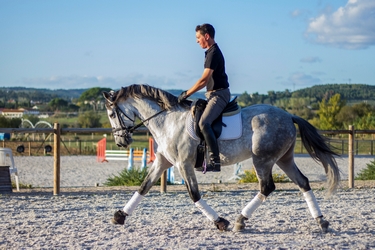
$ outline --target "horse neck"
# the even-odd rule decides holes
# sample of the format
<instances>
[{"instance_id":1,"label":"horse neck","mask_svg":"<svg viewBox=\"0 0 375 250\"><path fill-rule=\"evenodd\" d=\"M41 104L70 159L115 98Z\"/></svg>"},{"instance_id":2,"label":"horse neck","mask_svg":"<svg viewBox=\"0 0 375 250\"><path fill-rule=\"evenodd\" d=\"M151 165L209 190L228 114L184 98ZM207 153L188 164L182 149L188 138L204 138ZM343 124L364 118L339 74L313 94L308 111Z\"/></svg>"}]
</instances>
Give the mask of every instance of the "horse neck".
<instances>
[{"instance_id":1,"label":"horse neck","mask_svg":"<svg viewBox=\"0 0 375 250\"><path fill-rule=\"evenodd\" d=\"M149 120L144 124L149 130L153 136L158 136L160 132L164 133L167 128L171 126L176 125L176 120L183 118L181 117L186 117L187 111L180 112L176 109L173 108L172 110L168 110L157 115ZM139 117L142 121L147 119L153 116L159 112L163 110L156 102L151 100L145 99L136 99L132 104L135 110L134 111L137 117ZM180 125L184 126L185 122Z\"/></svg>"},{"instance_id":2,"label":"horse neck","mask_svg":"<svg viewBox=\"0 0 375 250\"><path fill-rule=\"evenodd\" d=\"M146 99L133 99L131 103L131 104L134 108L134 112L139 119L143 120L147 119L162 110L156 102Z\"/></svg>"}]
</instances>

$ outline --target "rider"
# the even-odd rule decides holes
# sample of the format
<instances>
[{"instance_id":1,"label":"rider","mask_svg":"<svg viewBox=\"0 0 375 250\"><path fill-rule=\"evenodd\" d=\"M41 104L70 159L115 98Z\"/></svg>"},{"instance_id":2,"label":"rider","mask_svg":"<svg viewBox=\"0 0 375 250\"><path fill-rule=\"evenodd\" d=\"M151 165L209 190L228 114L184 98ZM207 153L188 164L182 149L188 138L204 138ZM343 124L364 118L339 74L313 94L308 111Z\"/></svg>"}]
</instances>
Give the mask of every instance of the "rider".
<instances>
[{"instance_id":1,"label":"rider","mask_svg":"<svg viewBox=\"0 0 375 250\"><path fill-rule=\"evenodd\" d=\"M222 53L214 39L215 34L215 30L213 26L209 24L202 24L195 27L197 43L204 49L206 49L205 54L204 70L200 79L188 90L182 92L178 98L179 103L180 102L206 86L207 91L205 94L208 102L199 122L199 126L209 149L209 162L207 166L207 171L220 172L221 168L220 163L219 150L216 138L211 126L214 120L219 116L230 100L230 95L228 78L225 72L225 61Z\"/></svg>"}]
</instances>

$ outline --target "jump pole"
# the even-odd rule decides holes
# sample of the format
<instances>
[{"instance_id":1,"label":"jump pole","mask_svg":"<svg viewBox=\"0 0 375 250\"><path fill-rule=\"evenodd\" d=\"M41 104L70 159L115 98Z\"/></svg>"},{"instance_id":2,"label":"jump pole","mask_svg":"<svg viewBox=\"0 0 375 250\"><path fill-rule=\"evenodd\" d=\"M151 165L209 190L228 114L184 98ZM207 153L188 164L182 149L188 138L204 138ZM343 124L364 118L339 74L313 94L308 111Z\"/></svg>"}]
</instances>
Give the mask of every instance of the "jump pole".
<instances>
[{"instance_id":1,"label":"jump pole","mask_svg":"<svg viewBox=\"0 0 375 250\"><path fill-rule=\"evenodd\" d=\"M59 195L60 191L60 136L61 134L60 127L59 123L54 123L54 180L53 195Z\"/></svg>"}]
</instances>

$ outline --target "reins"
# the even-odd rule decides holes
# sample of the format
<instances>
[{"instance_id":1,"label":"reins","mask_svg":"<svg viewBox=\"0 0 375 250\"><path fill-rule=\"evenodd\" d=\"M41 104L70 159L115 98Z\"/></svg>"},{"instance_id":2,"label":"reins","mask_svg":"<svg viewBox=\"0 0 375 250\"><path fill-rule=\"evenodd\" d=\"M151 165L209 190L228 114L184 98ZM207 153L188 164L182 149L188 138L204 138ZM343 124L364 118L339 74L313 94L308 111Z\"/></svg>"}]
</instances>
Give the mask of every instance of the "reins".
<instances>
[{"instance_id":1,"label":"reins","mask_svg":"<svg viewBox=\"0 0 375 250\"><path fill-rule=\"evenodd\" d=\"M128 133L132 133L137 129L143 125L144 125L144 123L157 116L165 111L167 110L165 109L164 109L145 119L146 120L140 120L142 121L138 124L134 126L130 127L126 127L123 121L118 114L119 111L127 118L134 123L136 121L132 119L127 115L116 105L116 107L114 108L117 115L120 121L120 123L121 127L114 129L113 128L113 132L124 130Z\"/></svg>"}]
</instances>

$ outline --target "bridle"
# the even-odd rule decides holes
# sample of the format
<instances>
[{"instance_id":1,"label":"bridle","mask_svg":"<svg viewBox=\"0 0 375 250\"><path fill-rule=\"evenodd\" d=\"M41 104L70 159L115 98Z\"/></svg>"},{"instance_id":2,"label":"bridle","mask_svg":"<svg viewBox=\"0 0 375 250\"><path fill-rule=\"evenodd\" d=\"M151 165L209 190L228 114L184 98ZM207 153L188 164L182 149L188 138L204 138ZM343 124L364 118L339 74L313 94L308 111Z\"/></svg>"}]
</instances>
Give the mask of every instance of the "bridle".
<instances>
[{"instance_id":1,"label":"bridle","mask_svg":"<svg viewBox=\"0 0 375 250\"><path fill-rule=\"evenodd\" d=\"M116 136L130 138L132 133L146 122L162 113L163 112L167 110L165 109L164 109L158 112L144 120L143 120L138 124L134 126L126 126L125 123L121 117L121 114L125 116L128 119L134 124L135 120L129 117L124 111L120 109L117 105L113 104L114 106L112 109L112 115L116 114L119 120L120 126L120 127L112 129L113 134L117 133L116 134ZM110 117L113 118L115 117ZM119 133L116 132L121 132Z\"/></svg>"}]
</instances>

